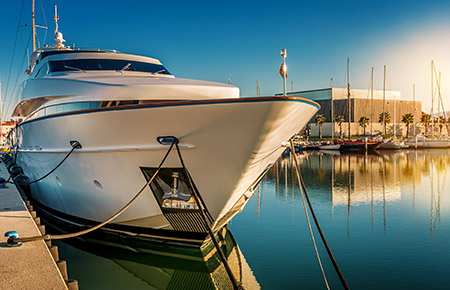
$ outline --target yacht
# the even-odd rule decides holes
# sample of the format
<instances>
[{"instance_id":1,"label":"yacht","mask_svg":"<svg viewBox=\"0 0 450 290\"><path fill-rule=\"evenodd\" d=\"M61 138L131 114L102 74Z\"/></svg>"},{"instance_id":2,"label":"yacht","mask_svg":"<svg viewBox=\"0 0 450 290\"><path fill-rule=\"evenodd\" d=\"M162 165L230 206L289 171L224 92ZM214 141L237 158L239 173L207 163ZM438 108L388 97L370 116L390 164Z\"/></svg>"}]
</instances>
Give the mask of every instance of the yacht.
<instances>
[{"instance_id":1,"label":"yacht","mask_svg":"<svg viewBox=\"0 0 450 290\"><path fill-rule=\"evenodd\" d=\"M411 148L415 148L416 146L419 148L448 148L450 144L450 140L442 139L431 139L427 138L424 136L414 136L412 140L405 141L404 143L410 147Z\"/></svg>"},{"instance_id":2,"label":"yacht","mask_svg":"<svg viewBox=\"0 0 450 290\"><path fill-rule=\"evenodd\" d=\"M66 47L61 33L58 29L56 16L55 45L38 49L32 54L27 72L30 76L20 87L20 100L11 116L21 121L13 131L11 142L16 161L30 181L38 180L50 172L67 156L66 160L49 176L30 185L30 198L38 209L48 215L72 225L87 226L104 222L131 200L150 179L171 145L164 136L176 137L187 171L183 170L176 150L172 150L156 177L129 208L105 227L104 229L128 234L180 241L203 241L207 235L207 230L200 217L200 210L187 181L187 174L192 177L204 205L204 209L214 231L220 230L232 217L243 209L260 180L285 149L286 142L299 131L320 108L316 102L296 97L240 97L239 88L228 84L176 78L158 59L101 49L77 49ZM74 144L78 144L72 154L68 155Z\"/></svg>"}]
</instances>

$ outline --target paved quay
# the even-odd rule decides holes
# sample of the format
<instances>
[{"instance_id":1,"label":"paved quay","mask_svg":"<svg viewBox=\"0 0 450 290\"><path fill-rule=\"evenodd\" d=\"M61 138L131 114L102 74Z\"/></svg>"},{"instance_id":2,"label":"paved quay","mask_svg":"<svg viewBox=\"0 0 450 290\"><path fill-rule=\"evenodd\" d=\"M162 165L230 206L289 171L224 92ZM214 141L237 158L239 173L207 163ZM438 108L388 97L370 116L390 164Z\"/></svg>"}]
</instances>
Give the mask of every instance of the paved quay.
<instances>
[{"instance_id":1,"label":"paved quay","mask_svg":"<svg viewBox=\"0 0 450 290\"><path fill-rule=\"evenodd\" d=\"M0 188L0 289L68 289L63 277L46 244L43 240L30 242L26 243L19 247L9 247L6 242L5 232L15 230L23 237L41 235L38 228L15 186L9 183L5 188ZM6 179L9 175L7 169L2 161L0 164L0 176Z\"/></svg>"}]
</instances>

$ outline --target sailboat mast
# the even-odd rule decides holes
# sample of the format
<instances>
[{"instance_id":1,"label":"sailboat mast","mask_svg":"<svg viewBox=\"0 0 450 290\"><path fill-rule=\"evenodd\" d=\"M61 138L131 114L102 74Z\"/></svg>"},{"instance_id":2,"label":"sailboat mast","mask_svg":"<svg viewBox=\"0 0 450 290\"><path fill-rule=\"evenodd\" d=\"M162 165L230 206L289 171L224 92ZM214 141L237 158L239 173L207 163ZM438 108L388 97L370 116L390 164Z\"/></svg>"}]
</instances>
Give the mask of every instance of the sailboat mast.
<instances>
[{"instance_id":1,"label":"sailboat mast","mask_svg":"<svg viewBox=\"0 0 450 290\"><path fill-rule=\"evenodd\" d=\"M414 112L414 120L413 124L414 132L414 136L416 136L416 110L415 95L415 84L413 84L413 98L414 110L413 114Z\"/></svg>"},{"instance_id":2,"label":"sailboat mast","mask_svg":"<svg viewBox=\"0 0 450 290\"><path fill-rule=\"evenodd\" d=\"M35 16L35 0L32 0L32 26L33 48L33 52L37 51L36 50L36 33Z\"/></svg>"},{"instance_id":3,"label":"sailboat mast","mask_svg":"<svg viewBox=\"0 0 450 290\"><path fill-rule=\"evenodd\" d=\"M350 88L349 71L349 57L347 60L347 99L348 117L348 138L350 141L351 137L351 114L350 109L351 111L350 100Z\"/></svg>"},{"instance_id":4,"label":"sailboat mast","mask_svg":"<svg viewBox=\"0 0 450 290\"><path fill-rule=\"evenodd\" d=\"M373 100L373 95L374 79L373 81L374 75L374 67L372 67L371 72L371 106L370 123L370 134L372 137L373 133Z\"/></svg>"},{"instance_id":5,"label":"sailboat mast","mask_svg":"<svg viewBox=\"0 0 450 290\"><path fill-rule=\"evenodd\" d=\"M386 77L386 65L384 65L384 71L383 88L383 99L382 120L384 128L384 132L386 136L386 126L385 119L386 115L385 108L385 95Z\"/></svg>"},{"instance_id":6,"label":"sailboat mast","mask_svg":"<svg viewBox=\"0 0 450 290\"><path fill-rule=\"evenodd\" d=\"M433 118L434 110L434 96L433 91L434 93L433 86L433 72L434 62L432 59L431 64L431 98L432 102L431 107L431 116L430 116L432 123L432 129L431 135L433 139L434 136L434 116Z\"/></svg>"},{"instance_id":7,"label":"sailboat mast","mask_svg":"<svg viewBox=\"0 0 450 290\"><path fill-rule=\"evenodd\" d=\"M331 78L331 132L332 140L334 140L334 110L333 93L333 78Z\"/></svg>"}]
</instances>

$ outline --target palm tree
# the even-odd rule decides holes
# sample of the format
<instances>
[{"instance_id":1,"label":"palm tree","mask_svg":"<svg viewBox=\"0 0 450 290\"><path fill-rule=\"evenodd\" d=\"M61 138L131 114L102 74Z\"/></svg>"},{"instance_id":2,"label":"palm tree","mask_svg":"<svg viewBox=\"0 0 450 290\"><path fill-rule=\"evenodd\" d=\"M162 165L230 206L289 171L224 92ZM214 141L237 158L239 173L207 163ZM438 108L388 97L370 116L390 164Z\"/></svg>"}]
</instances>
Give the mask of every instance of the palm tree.
<instances>
[{"instance_id":1,"label":"palm tree","mask_svg":"<svg viewBox=\"0 0 450 290\"><path fill-rule=\"evenodd\" d=\"M445 124L446 126L446 121L444 117L442 116L440 116L439 119L439 132L440 136L442 133L442 129Z\"/></svg>"},{"instance_id":2,"label":"palm tree","mask_svg":"<svg viewBox=\"0 0 450 290\"><path fill-rule=\"evenodd\" d=\"M431 117L429 114L423 113L422 113L420 121L425 127L425 135L428 131L429 123L430 123Z\"/></svg>"},{"instance_id":3,"label":"palm tree","mask_svg":"<svg viewBox=\"0 0 450 290\"><path fill-rule=\"evenodd\" d=\"M319 125L319 138L322 138L322 131L321 131L323 123L324 123L326 119L325 118L323 115L317 115L315 119L316 126L317 125Z\"/></svg>"},{"instance_id":4,"label":"palm tree","mask_svg":"<svg viewBox=\"0 0 450 290\"><path fill-rule=\"evenodd\" d=\"M369 122L369 118L365 117L366 116L362 116L359 120L359 124L362 128L363 126L364 133L364 137L366 134L366 127L368 126Z\"/></svg>"},{"instance_id":5,"label":"palm tree","mask_svg":"<svg viewBox=\"0 0 450 290\"><path fill-rule=\"evenodd\" d=\"M405 123L406 124L407 132L406 138L409 138L409 131L410 123L411 125L414 121L414 117L411 113L407 113L403 115L402 118L401 122Z\"/></svg>"},{"instance_id":6,"label":"palm tree","mask_svg":"<svg viewBox=\"0 0 450 290\"><path fill-rule=\"evenodd\" d=\"M340 138L343 139L342 130L342 124L345 120L343 116L337 116L335 120L335 121L338 125L340 129Z\"/></svg>"},{"instance_id":7,"label":"palm tree","mask_svg":"<svg viewBox=\"0 0 450 290\"><path fill-rule=\"evenodd\" d=\"M387 134L386 129L386 125L390 123L391 121L391 117L389 112L381 112L379 116L379 123L381 123L384 127L384 135L386 135ZM383 122L384 120L384 124Z\"/></svg>"}]
</instances>

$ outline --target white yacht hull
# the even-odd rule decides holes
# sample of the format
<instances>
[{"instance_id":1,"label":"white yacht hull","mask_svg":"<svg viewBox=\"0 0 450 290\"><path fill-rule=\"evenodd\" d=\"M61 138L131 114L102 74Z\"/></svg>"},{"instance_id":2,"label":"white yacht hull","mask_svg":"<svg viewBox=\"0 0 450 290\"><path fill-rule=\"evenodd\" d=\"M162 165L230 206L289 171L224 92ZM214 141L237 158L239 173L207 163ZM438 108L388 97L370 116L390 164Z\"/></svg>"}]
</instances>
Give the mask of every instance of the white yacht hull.
<instances>
[{"instance_id":1,"label":"white yacht hull","mask_svg":"<svg viewBox=\"0 0 450 290\"><path fill-rule=\"evenodd\" d=\"M76 140L81 143L83 149L78 149L49 177L31 185L31 197L40 204L59 213L96 222L104 221L128 203L147 182L141 168L158 166L170 146L157 143L158 136L176 136L180 141L181 154L188 169L214 222L216 228L225 224L236 213L240 211L252 193L252 188L268 167L275 162L285 148L281 145L299 131L316 112L319 107L316 103L303 99L286 97L282 98L257 98L170 102L153 105L141 105L87 110L39 118L20 124L17 128L17 143L19 147L17 161L31 181L51 171L70 150L70 141ZM152 191L148 188L114 223L148 228L173 230L173 226L165 217ZM163 167L181 167L175 149L169 156Z\"/></svg>"},{"instance_id":2,"label":"white yacht hull","mask_svg":"<svg viewBox=\"0 0 450 290\"><path fill-rule=\"evenodd\" d=\"M450 141L448 140L442 140L431 139L427 140L418 140L417 143L417 147L420 148L445 148L449 147ZM416 141L412 140L414 141L404 141L405 145L409 145L410 148L415 148L416 144Z\"/></svg>"}]
</instances>

